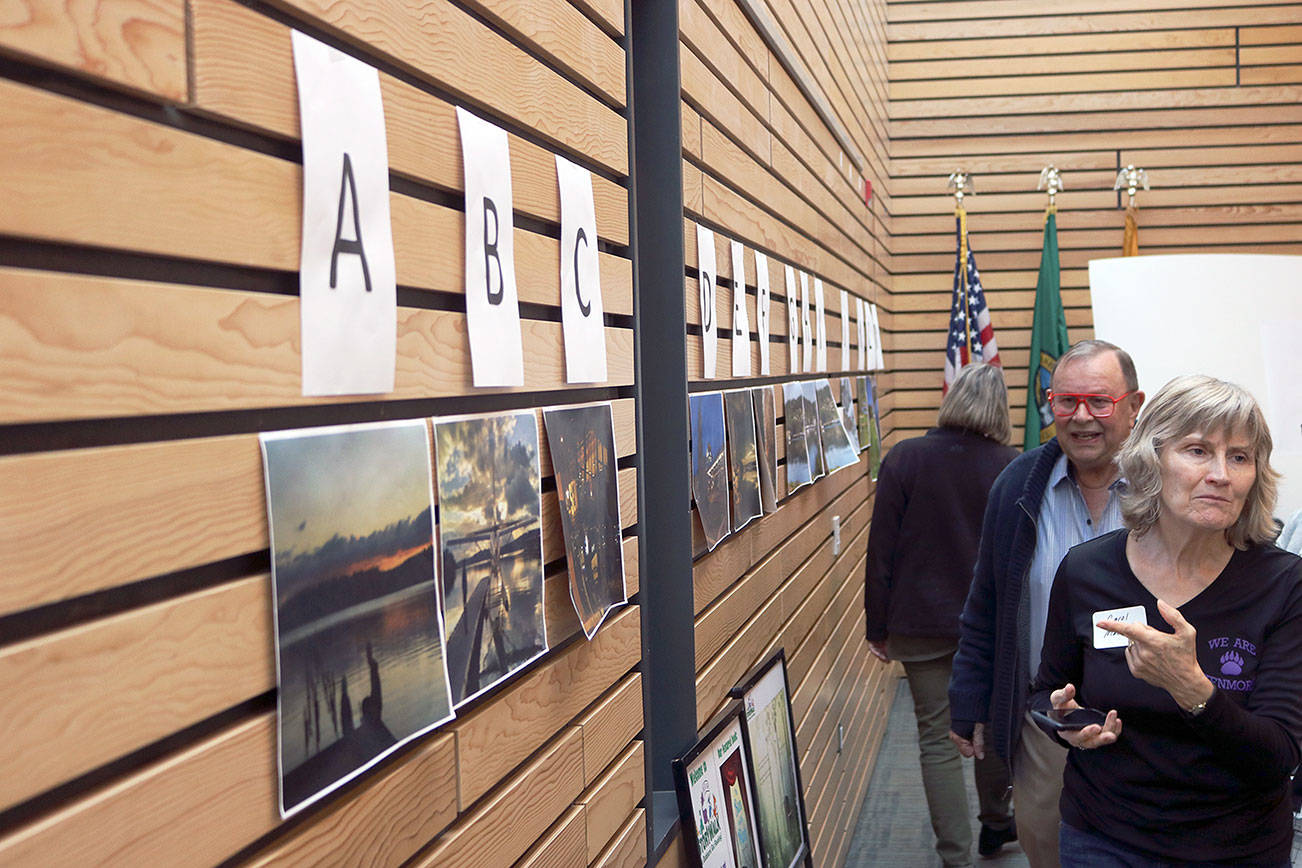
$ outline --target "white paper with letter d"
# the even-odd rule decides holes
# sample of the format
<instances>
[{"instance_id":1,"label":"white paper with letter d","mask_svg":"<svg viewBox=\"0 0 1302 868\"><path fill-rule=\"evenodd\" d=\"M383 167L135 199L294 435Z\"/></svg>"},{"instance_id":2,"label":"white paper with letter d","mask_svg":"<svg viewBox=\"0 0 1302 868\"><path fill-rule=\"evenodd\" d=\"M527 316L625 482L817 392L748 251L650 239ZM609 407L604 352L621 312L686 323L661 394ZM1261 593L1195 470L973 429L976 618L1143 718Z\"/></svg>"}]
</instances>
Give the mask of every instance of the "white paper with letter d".
<instances>
[{"instance_id":1,"label":"white paper with letter d","mask_svg":"<svg viewBox=\"0 0 1302 868\"><path fill-rule=\"evenodd\" d=\"M312 396L383 393L394 389L396 350L396 280L389 203L387 147L379 79L376 69L299 31L291 32L299 101L303 150L303 220L300 267L302 394Z\"/></svg>"}]
</instances>

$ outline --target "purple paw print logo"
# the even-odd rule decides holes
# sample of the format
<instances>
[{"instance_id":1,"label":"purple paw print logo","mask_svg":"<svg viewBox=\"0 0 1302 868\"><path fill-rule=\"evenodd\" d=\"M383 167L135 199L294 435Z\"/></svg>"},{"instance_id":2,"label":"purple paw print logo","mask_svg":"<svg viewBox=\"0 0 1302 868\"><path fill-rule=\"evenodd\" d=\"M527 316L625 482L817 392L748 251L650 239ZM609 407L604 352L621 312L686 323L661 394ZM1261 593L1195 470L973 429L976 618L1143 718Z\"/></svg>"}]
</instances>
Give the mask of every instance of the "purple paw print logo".
<instances>
[{"instance_id":1,"label":"purple paw print logo","mask_svg":"<svg viewBox=\"0 0 1302 868\"><path fill-rule=\"evenodd\" d=\"M1243 658L1235 651L1231 650L1222 655L1220 659L1221 667L1221 673L1230 676L1236 676L1241 674L1243 670Z\"/></svg>"}]
</instances>

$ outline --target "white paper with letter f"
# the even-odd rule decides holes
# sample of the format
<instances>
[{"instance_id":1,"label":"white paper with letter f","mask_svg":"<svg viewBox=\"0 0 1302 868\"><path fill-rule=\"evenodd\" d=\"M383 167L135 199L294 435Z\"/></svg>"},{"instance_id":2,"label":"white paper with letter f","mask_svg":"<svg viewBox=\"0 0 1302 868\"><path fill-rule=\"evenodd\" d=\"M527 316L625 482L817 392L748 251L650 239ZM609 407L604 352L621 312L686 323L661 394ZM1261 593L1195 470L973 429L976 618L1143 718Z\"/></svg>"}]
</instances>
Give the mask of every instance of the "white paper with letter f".
<instances>
[{"instance_id":1,"label":"white paper with letter f","mask_svg":"<svg viewBox=\"0 0 1302 868\"><path fill-rule=\"evenodd\" d=\"M300 265L302 391L309 396L385 393L394 389L396 353L396 280L390 216L387 147L379 79L376 69L299 31L291 32L299 101L303 150L303 220Z\"/></svg>"},{"instance_id":2,"label":"white paper with letter f","mask_svg":"<svg viewBox=\"0 0 1302 868\"><path fill-rule=\"evenodd\" d=\"M474 385L478 387L495 386L521 386L524 382L520 320L513 251L513 208L508 139L504 130L457 107L463 159L466 212L466 312Z\"/></svg>"}]
</instances>

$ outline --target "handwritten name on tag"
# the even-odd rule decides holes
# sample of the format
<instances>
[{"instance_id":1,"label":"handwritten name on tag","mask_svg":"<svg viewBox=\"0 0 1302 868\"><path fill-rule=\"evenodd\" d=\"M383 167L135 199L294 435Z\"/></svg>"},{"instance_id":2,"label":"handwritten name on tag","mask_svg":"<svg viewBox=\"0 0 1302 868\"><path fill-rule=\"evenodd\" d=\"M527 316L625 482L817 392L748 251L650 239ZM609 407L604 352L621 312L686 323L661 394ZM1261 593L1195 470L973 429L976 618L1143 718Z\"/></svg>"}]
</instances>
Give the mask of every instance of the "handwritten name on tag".
<instances>
[{"instance_id":1,"label":"handwritten name on tag","mask_svg":"<svg viewBox=\"0 0 1302 868\"><path fill-rule=\"evenodd\" d=\"M1101 620L1107 620L1125 623L1134 623L1147 624L1146 611L1142 604L1129 607L1095 612L1092 616L1093 632L1093 648L1102 649L1127 646L1130 642L1128 638L1119 633L1098 627Z\"/></svg>"}]
</instances>

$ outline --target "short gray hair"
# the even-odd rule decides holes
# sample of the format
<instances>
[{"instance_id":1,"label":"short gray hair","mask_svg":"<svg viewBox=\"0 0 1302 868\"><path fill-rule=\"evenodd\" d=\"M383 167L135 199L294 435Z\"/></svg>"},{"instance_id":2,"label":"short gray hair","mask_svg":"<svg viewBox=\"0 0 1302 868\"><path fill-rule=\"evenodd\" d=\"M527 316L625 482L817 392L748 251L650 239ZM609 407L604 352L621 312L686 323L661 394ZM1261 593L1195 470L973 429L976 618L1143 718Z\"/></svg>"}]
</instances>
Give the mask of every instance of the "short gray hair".
<instances>
[{"instance_id":1,"label":"short gray hair","mask_svg":"<svg viewBox=\"0 0 1302 868\"><path fill-rule=\"evenodd\" d=\"M1243 387L1204 375L1187 375L1170 380L1157 394L1120 450L1116 462L1128 485L1121 497L1121 510L1126 526L1140 536L1156 525L1161 511L1161 481L1160 451L1169 444L1193 432L1235 434L1247 437L1255 461L1256 477L1239 518L1225 533L1228 542L1239 549L1271 540L1277 535L1273 518L1279 475L1269 464L1273 443L1265 417L1253 396Z\"/></svg>"},{"instance_id":2,"label":"short gray hair","mask_svg":"<svg viewBox=\"0 0 1302 868\"><path fill-rule=\"evenodd\" d=\"M1126 351L1107 341L1096 339L1087 339L1073 344L1058 360L1055 366L1055 371L1071 361L1092 357L1108 351L1114 353L1119 364L1127 392L1133 392L1139 389L1136 369L1132 358Z\"/></svg>"},{"instance_id":3,"label":"short gray hair","mask_svg":"<svg viewBox=\"0 0 1302 868\"><path fill-rule=\"evenodd\" d=\"M969 365L960 370L941 403L938 416L938 425L969 430L1001 443L1007 443L1011 435L1011 426L1006 389L1002 369L989 363Z\"/></svg>"}]
</instances>

